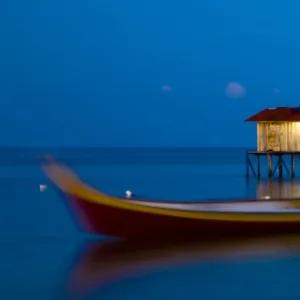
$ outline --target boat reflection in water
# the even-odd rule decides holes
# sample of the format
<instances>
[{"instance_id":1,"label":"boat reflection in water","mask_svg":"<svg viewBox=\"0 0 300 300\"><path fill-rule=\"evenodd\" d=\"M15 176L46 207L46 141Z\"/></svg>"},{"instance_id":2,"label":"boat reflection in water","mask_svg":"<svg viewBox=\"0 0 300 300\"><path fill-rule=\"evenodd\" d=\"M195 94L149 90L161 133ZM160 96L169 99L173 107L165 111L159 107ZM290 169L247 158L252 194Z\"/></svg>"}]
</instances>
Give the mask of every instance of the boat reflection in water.
<instances>
[{"instance_id":1,"label":"boat reflection in water","mask_svg":"<svg viewBox=\"0 0 300 300\"><path fill-rule=\"evenodd\" d=\"M300 236L272 236L274 237L234 239L221 241L222 240L198 241L152 242L144 242L120 240L116 241L96 242L88 244L80 254L69 275L67 289L69 299L86 299L87 296L106 285L111 284L115 281L126 278L138 277L150 272L188 265L196 263L201 266L201 262L235 260L233 259L244 260L256 258L275 258L289 254L300 253Z\"/></svg>"}]
</instances>

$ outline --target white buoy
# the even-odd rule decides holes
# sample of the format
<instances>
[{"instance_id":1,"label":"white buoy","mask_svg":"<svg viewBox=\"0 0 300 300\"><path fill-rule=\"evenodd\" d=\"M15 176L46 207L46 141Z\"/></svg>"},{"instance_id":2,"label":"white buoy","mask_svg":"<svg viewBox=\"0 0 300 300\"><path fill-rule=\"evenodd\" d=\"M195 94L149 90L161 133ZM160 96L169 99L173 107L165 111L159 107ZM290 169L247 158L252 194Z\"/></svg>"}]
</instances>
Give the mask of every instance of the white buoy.
<instances>
[{"instance_id":1,"label":"white buoy","mask_svg":"<svg viewBox=\"0 0 300 300\"><path fill-rule=\"evenodd\" d=\"M270 199L270 196L265 196L262 198L266 199Z\"/></svg>"},{"instance_id":2,"label":"white buoy","mask_svg":"<svg viewBox=\"0 0 300 300\"><path fill-rule=\"evenodd\" d=\"M126 198L131 198L132 196L132 192L128 190L124 193L126 194Z\"/></svg>"},{"instance_id":3,"label":"white buoy","mask_svg":"<svg viewBox=\"0 0 300 300\"><path fill-rule=\"evenodd\" d=\"M40 185L39 188L40 186L40 191L43 192L47 189L47 186L45 185Z\"/></svg>"}]
</instances>

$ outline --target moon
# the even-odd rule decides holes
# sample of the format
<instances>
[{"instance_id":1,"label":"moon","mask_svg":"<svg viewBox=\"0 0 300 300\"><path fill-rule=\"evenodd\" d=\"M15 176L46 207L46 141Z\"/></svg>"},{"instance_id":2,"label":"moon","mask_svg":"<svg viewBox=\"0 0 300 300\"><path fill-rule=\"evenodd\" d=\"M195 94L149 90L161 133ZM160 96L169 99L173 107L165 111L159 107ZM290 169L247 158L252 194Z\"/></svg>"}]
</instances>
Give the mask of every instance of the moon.
<instances>
[{"instance_id":1,"label":"moon","mask_svg":"<svg viewBox=\"0 0 300 300\"><path fill-rule=\"evenodd\" d=\"M245 88L240 83L236 82L232 82L228 83L225 89L225 91L226 95L230 98L241 98L245 96L246 92Z\"/></svg>"}]
</instances>

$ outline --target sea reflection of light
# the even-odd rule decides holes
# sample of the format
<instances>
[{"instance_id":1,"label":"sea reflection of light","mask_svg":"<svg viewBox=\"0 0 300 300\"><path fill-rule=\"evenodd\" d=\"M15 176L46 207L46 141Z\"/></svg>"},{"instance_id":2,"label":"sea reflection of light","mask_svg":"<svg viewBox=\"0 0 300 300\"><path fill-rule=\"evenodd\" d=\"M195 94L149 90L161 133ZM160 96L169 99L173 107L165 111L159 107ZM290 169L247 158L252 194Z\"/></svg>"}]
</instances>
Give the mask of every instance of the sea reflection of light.
<instances>
[{"instance_id":1,"label":"sea reflection of light","mask_svg":"<svg viewBox=\"0 0 300 300\"><path fill-rule=\"evenodd\" d=\"M263 199L286 198L300 198L300 180L268 180L264 181L259 181L257 184L257 198Z\"/></svg>"},{"instance_id":2,"label":"sea reflection of light","mask_svg":"<svg viewBox=\"0 0 300 300\"><path fill-rule=\"evenodd\" d=\"M69 291L72 295L83 296L91 293L95 290L102 289L121 280L133 278L140 278L152 272L156 272L191 265L196 265L200 266L205 263L212 262L227 262L239 260L239 261L265 259L272 259L295 253L300 253L300 236L287 236L283 237L274 237L255 239L243 239L227 241L219 241L172 243L157 244L151 243L123 242L92 243L84 250L80 258L76 263L70 274L68 287Z\"/></svg>"}]
</instances>

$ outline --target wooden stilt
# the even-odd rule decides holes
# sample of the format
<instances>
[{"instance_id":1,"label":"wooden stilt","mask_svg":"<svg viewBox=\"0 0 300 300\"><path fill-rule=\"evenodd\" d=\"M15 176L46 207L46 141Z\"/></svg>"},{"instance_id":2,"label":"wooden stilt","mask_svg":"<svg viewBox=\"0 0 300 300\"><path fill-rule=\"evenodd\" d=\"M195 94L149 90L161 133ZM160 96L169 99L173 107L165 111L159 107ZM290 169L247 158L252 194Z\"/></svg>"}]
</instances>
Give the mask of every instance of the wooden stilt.
<instances>
[{"instance_id":1,"label":"wooden stilt","mask_svg":"<svg viewBox=\"0 0 300 300\"><path fill-rule=\"evenodd\" d=\"M287 174L290 174L291 173L286 164L283 157L282 158L282 164Z\"/></svg>"},{"instance_id":2,"label":"wooden stilt","mask_svg":"<svg viewBox=\"0 0 300 300\"><path fill-rule=\"evenodd\" d=\"M260 177L261 176L260 167L260 157L261 156L257 155L257 176Z\"/></svg>"},{"instance_id":3,"label":"wooden stilt","mask_svg":"<svg viewBox=\"0 0 300 300\"><path fill-rule=\"evenodd\" d=\"M248 179L249 175L249 158L248 160L249 155L247 151L246 154L246 159L245 157L246 163L246 176Z\"/></svg>"},{"instance_id":4,"label":"wooden stilt","mask_svg":"<svg viewBox=\"0 0 300 300\"><path fill-rule=\"evenodd\" d=\"M248 163L248 164L254 176L256 176L256 173L251 161L249 156L247 157Z\"/></svg>"},{"instance_id":5,"label":"wooden stilt","mask_svg":"<svg viewBox=\"0 0 300 300\"><path fill-rule=\"evenodd\" d=\"M260 156L267 156L268 173L268 177L271 178L278 170L278 178L282 179L285 174L290 175L292 179L295 177L296 167L296 156L299 155L300 157L300 152L274 151L258 152L260 151L248 151L246 154L246 176L249 177L250 175L250 168L253 175L260 179L261 175L261 163ZM254 169L251 159L251 155L256 157L256 165ZM285 159L286 155L291 157L290 166L286 164ZM278 158L274 167L273 166L273 156Z\"/></svg>"},{"instance_id":6,"label":"wooden stilt","mask_svg":"<svg viewBox=\"0 0 300 300\"><path fill-rule=\"evenodd\" d=\"M276 163L274 168L272 172L272 176L275 175L276 171L278 170L279 162L278 160L277 163Z\"/></svg>"},{"instance_id":7,"label":"wooden stilt","mask_svg":"<svg viewBox=\"0 0 300 300\"><path fill-rule=\"evenodd\" d=\"M273 169L272 161L272 157L269 153L267 157L268 159L268 175L270 178L273 174L273 172L272 168Z\"/></svg>"},{"instance_id":8,"label":"wooden stilt","mask_svg":"<svg viewBox=\"0 0 300 300\"><path fill-rule=\"evenodd\" d=\"M291 158L291 177L294 178L295 176L295 155L296 154L292 153Z\"/></svg>"},{"instance_id":9,"label":"wooden stilt","mask_svg":"<svg viewBox=\"0 0 300 300\"><path fill-rule=\"evenodd\" d=\"M279 174L279 178L282 178L283 176L283 168L282 161L282 157L281 153L278 157L278 162Z\"/></svg>"}]
</instances>

